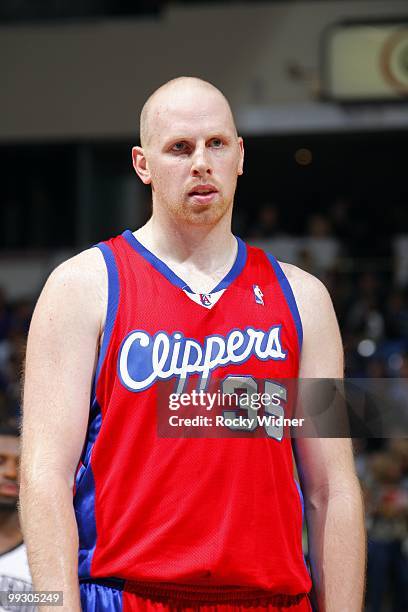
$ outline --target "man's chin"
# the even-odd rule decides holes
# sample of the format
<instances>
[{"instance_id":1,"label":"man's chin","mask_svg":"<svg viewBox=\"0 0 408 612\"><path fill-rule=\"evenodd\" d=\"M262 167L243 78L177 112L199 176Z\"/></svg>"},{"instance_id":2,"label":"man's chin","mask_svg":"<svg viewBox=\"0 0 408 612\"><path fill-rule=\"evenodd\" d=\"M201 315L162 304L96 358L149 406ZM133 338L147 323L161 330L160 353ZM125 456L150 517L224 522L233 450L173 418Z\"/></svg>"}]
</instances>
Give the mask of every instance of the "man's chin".
<instances>
[{"instance_id":1,"label":"man's chin","mask_svg":"<svg viewBox=\"0 0 408 612\"><path fill-rule=\"evenodd\" d=\"M230 207L210 204L206 205L189 207L189 206L179 209L178 214L179 219L194 226L214 226L223 218Z\"/></svg>"},{"instance_id":2,"label":"man's chin","mask_svg":"<svg viewBox=\"0 0 408 612\"><path fill-rule=\"evenodd\" d=\"M0 511L8 510L12 511L13 510L17 510L17 505L18 499L17 497L13 497L3 496L0 495Z\"/></svg>"}]
</instances>

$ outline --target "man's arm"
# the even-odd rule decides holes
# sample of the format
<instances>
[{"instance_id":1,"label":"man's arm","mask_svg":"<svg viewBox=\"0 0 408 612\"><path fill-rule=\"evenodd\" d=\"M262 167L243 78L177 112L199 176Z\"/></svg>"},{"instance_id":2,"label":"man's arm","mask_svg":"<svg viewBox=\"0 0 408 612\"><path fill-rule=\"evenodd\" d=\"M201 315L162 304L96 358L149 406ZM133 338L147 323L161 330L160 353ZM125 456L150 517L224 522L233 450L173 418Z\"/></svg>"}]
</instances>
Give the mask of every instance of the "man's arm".
<instances>
[{"instance_id":1,"label":"man's arm","mask_svg":"<svg viewBox=\"0 0 408 612\"><path fill-rule=\"evenodd\" d=\"M33 317L28 338L23 405L23 431L20 500L21 519L35 590L62 590L64 595L64 611L77 612L80 608L77 568L78 548L78 535L73 506L73 487L75 473L84 442L88 420L91 385L98 351L99 340L106 310L107 281L104 263L99 249L91 249L64 263L51 274L38 301Z\"/></svg>"},{"instance_id":2,"label":"man's arm","mask_svg":"<svg viewBox=\"0 0 408 612\"><path fill-rule=\"evenodd\" d=\"M297 466L305 499L305 506L313 584L319 612L361 612L363 603L365 564L365 540L364 519L361 490L355 472L351 443L349 439L322 438L296 439L294 446ZM285 265L284 268L293 289L302 321L304 335L299 378L343 378L343 352L339 329L330 297L322 282L293 266Z\"/></svg>"}]
</instances>

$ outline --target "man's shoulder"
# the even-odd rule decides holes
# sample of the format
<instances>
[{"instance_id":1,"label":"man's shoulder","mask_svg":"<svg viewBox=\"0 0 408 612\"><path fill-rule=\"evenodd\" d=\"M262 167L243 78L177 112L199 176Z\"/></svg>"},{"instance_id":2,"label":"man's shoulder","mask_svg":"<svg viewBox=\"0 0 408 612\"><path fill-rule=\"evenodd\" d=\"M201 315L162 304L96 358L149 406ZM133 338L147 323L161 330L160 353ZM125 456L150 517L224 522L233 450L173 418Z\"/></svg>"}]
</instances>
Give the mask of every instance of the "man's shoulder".
<instances>
[{"instance_id":1,"label":"man's shoulder","mask_svg":"<svg viewBox=\"0 0 408 612\"><path fill-rule=\"evenodd\" d=\"M315 276L293 264L279 262L282 269L292 289L301 317L304 318L305 316L316 317L317 312L323 312L327 309L332 309L332 304L331 299L328 291L324 283Z\"/></svg>"},{"instance_id":2,"label":"man's shoulder","mask_svg":"<svg viewBox=\"0 0 408 612\"><path fill-rule=\"evenodd\" d=\"M108 288L107 272L103 256L98 248L90 248L64 261L53 270L47 280L41 294L37 308L44 312L50 312L54 317L59 316L65 319L68 312L72 318L78 317L94 319L98 321L102 320L106 311Z\"/></svg>"},{"instance_id":3,"label":"man's shoulder","mask_svg":"<svg viewBox=\"0 0 408 612\"><path fill-rule=\"evenodd\" d=\"M99 249L94 247L85 250L62 262L52 271L48 279L47 284L59 285L62 287L68 286L72 289L89 289L95 284L103 284L106 279L106 267L102 253Z\"/></svg>"}]
</instances>

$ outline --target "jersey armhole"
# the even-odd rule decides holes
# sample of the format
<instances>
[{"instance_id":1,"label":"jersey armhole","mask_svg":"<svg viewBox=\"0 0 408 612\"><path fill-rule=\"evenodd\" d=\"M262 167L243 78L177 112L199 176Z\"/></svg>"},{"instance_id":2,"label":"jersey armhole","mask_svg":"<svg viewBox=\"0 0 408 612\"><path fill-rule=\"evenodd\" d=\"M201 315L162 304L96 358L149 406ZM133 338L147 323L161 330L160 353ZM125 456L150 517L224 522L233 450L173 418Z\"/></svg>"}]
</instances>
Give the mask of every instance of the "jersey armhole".
<instances>
[{"instance_id":1,"label":"jersey armhole","mask_svg":"<svg viewBox=\"0 0 408 612\"><path fill-rule=\"evenodd\" d=\"M267 257L273 268L282 290L286 299L286 301L291 312L294 323L296 328L299 348L299 353L301 352L303 340L303 328L299 311L291 286L282 268L276 258L271 253L266 253Z\"/></svg>"},{"instance_id":2,"label":"jersey armhole","mask_svg":"<svg viewBox=\"0 0 408 612\"><path fill-rule=\"evenodd\" d=\"M111 339L112 333L116 319L119 301L119 276L116 261L113 253L111 249L107 244L102 242L94 246L102 252L107 271L108 285L108 295L107 306L103 339L98 358L94 379L92 396L95 397L96 388L99 377L106 355L107 350Z\"/></svg>"}]
</instances>

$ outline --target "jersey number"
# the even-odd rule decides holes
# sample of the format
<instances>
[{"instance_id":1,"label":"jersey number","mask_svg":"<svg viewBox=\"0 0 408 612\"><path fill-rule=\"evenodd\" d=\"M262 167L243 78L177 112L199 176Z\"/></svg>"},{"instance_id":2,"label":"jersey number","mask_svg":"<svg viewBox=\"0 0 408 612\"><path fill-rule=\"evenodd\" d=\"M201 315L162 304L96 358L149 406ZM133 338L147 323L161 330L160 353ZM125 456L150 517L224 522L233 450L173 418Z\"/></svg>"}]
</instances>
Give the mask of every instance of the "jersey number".
<instances>
[{"instance_id":1,"label":"jersey number","mask_svg":"<svg viewBox=\"0 0 408 612\"><path fill-rule=\"evenodd\" d=\"M259 393L259 386L256 380L251 376L237 376L231 375L222 381L222 394L238 394L238 400L239 408L223 411L224 418L233 419L237 418L242 410L246 412L246 418L250 419L253 425L228 425L229 428L236 431L254 431L258 426L259 408L251 407L259 404L260 396L274 398L274 401L261 403L266 415L277 417L284 417L284 409L281 402L286 402L287 398L287 391L286 387L271 380L265 380L264 390L264 394ZM284 430L283 425L275 425L271 419L264 419L264 427L267 435L276 440L281 441L283 436ZM245 394L245 406L241 394Z\"/></svg>"}]
</instances>

